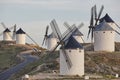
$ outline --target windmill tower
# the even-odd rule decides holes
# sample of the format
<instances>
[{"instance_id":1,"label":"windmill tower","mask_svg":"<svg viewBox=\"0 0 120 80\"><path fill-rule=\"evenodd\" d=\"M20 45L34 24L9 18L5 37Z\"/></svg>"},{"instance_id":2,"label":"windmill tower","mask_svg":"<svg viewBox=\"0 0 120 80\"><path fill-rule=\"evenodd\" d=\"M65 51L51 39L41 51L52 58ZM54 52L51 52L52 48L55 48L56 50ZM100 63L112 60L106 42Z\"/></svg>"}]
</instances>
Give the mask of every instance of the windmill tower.
<instances>
[{"instance_id":1,"label":"windmill tower","mask_svg":"<svg viewBox=\"0 0 120 80\"><path fill-rule=\"evenodd\" d=\"M25 39L26 33L20 28L16 33L16 44L23 44L24 46L25 42Z\"/></svg>"},{"instance_id":2,"label":"windmill tower","mask_svg":"<svg viewBox=\"0 0 120 80\"><path fill-rule=\"evenodd\" d=\"M56 48L60 45L61 45L60 52L60 75L70 75L74 76L72 75L77 75L81 76L84 75L84 50L82 46L73 38L72 33L77 29L76 27L72 27L71 30L66 30L65 34L63 35L61 35L60 31L58 27L59 26L53 25L56 23L55 20L52 20L51 23L52 27L51 25L53 31L56 35L58 37L59 41L55 48L53 50L54 52Z\"/></svg>"},{"instance_id":3,"label":"windmill tower","mask_svg":"<svg viewBox=\"0 0 120 80\"><path fill-rule=\"evenodd\" d=\"M61 47L60 52L60 75L77 75L81 76L84 75L84 50L82 46L72 37L74 36L71 36L68 41L66 45L65 43L65 45Z\"/></svg>"},{"instance_id":4,"label":"windmill tower","mask_svg":"<svg viewBox=\"0 0 120 80\"><path fill-rule=\"evenodd\" d=\"M58 40L53 32L49 35L48 34L49 25L48 27L47 25L44 38L42 45L45 43L46 47L47 45L47 50L52 51L57 44Z\"/></svg>"},{"instance_id":5,"label":"windmill tower","mask_svg":"<svg viewBox=\"0 0 120 80\"><path fill-rule=\"evenodd\" d=\"M3 40L6 41L12 41L11 34L11 32L7 27L3 33Z\"/></svg>"},{"instance_id":6,"label":"windmill tower","mask_svg":"<svg viewBox=\"0 0 120 80\"><path fill-rule=\"evenodd\" d=\"M79 24L77 28L76 26L75 24L71 25L75 27L78 29L72 33L74 34L72 34L75 39L80 43L84 43L83 34L78 30L85 24L81 23L80 26ZM66 22L64 22L64 26L69 30L71 30L71 26Z\"/></svg>"},{"instance_id":7,"label":"windmill tower","mask_svg":"<svg viewBox=\"0 0 120 80\"><path fill-rule=\"evenodd\" d=\"M48 35L47 40L47 42L46 46L47 44L47 49L50 51L52 51L57 44L58 40L54 34L55 33L50 33L52 34Z\"/></svg>"},{"instance_id":8,"label":"windmill tower","mask_svg":"<svg viewBox=\"0 0 120 80\"><path fill-rule=\"evenodd\" d=\"M96 27L94 30L94 51L102 51L113 52L115 50L114 39L115 33L113 28L108 24L106 23L108 22L104 21L102 22L98 25Z\"/></svg>"}]
</instances>

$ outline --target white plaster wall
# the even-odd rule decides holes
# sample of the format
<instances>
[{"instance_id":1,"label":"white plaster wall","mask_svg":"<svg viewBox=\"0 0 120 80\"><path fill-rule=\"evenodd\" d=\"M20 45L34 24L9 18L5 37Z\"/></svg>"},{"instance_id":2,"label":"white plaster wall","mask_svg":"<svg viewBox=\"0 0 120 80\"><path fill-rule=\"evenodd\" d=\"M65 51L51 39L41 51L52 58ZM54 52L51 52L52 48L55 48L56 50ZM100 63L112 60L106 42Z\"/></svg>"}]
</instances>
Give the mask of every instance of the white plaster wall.
<instances>
[{"instance_id":1,"label":"white plaster wall","mask_svg":"<svg viewBox=\"0 0 120 80\"><path fill-rule=\"evenodd\" d=\"M16 34L16 44L25 44L26 43L25 40L26 40L25 37L27 35L23 34Z\"/></svg>"},{"instance_id":2,"label":"white plaster wall","mask_svg":"<svg viewBox=\"0 0 120 80\"><path fill-rule=\"evenodd\" d=\"M94 31L94 51L104 51L111 52L115 51L115 47L114 40L115 32L113 31Z\"/></svg>"},{"instance_id":3,"label":"white plaster wall","mask_svg":"<svg viewBox=\"0 0 120 80\"><path fill-rule=\"evenodd\" d=\"M50 51L52 51L55 47L57 45L57 41L59 41L55 38L49 38L48 37L47 42L46 46L47 44L47 49Z\"/></svg>"},{"instance_id":4,"label":"white plaster wall","mask_svg":"<svg viewBox=\"0 0 120 80\"><path fill-rule=\"evenodd\" d=\"M11 34L11 32L4 32L3 35L3 40L8 41L12 41Z\"/></svg>"}]
</instances>

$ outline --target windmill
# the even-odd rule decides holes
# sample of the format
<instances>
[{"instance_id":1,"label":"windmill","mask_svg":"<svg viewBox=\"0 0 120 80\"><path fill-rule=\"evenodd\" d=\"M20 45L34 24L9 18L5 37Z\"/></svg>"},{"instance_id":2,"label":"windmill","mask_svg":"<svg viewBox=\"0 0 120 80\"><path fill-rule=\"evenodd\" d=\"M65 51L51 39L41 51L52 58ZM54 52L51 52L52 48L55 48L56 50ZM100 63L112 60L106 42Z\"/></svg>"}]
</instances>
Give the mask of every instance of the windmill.
<instances>
[{"instance_id":1,"label":"windmill","mask_svg":"<svg viewBox=\"0 0 120 80\"><path fill-rule=\"evenodd\" d=\"M11 35L11 31L9 31L15 27L13 26L9 28L7 28L3 22L1 24L4 29L5 29L4 32L0 33L0 35L3 35L3 40L8 41L12 41L13 39Z\"/></svg>"},{"instance_id":2,"label":"windmill","mask_svg":"<svg viewBox=\"0 0 120 80\"><path fill-rule=\"evenodd\" d=\"M81 75L79 76L84 75L84 50L80 44L71 36L73 32L78 28L74 26L73 26L65 31L63 34L63 36L61 33L55 20L56 19L52 20L50 24L54 34L56 35L59 40L58 44L56 46L51 53L55 51L58 46L61 45L60 52L60 75ZM73 41L75 42L75 44L70 42ZM73 48L70 48L71 46L68 45L75 45L73 46L71 47Z\"/></svg>"},{"instance_id":3,"label":"windmill","mask_svg":"<svg viewBox=\"0 0 120 80\"><path fill-rule=\"evenodd\" d=\"M46 29L43 41L42 46L44 43L47 47L47 50L52 51L57 44L58 40L54 34L52 31L52 33L48 35L48 32L49 26L47 26Z\"/></svg>"},{"instance_id":4,"label":"windmill","mask_svg":"<svg viewBox=\"0 0 120 80\"><path fill-rule=\"evenodd\" d=\"M21 44L25 45L26 41L26 36L38 46L39 46L35 40L27 33L25 32L20 28L16 31L16 44Z\"/></svg>"},{"instance_id":5,"label":"windmill","mask_svg":"<svg viewBox=\"0 0 120 80\"><path fill-rule=\"evenodd\" d=\"M106 23L110 25L113 29L115 33L117 33L120 37L120 32L117 30L120 29L120 26L110 17L108 13L106 13L106 15L100 19L100 23L103 23L101 22L106 21ZM116 28L117 28L117 29L116 30ZM114 40L114 42L115 42L115 41Z\"/></svg>"},{"instance_id":6,"label":"windmill","mask_svg":"<svg viewBox=\"0 0 120 80\"><path fill-rule=\"evenodd\" d=\"M89 29L87 38L89 38L90 32L91 34L91 42L93 42L93 37L94 37L93 33L95 28L98 24L98 22L100 19L100 17L103 11L104 7L103 5L102 5L100 10L98 14L97 15L97 10L96 5L92 7L91 10L91 16ZM95 21L95 22L94 23L94 21Z\"/></svg>"},{"instance_id":7,"label":"windmill","mask_svg":"<svg viewBox=\"0 0 120 80\"><path fill-rule=\"evenodd\" d=\"M25 45L26 42L25 41L26 37L25 39L26 34L21 28L20 29L16 31L16 44L21 44Z\"/></svg>"},{"instance_id":8,"label":"windmill","mask_svg":"<svg viewBox=\"0 0 120 80\"><path fill-rule=\"evenodd\" d=\"M104 20L104 21L99 24L99 26L98 24L94 30L94 51L102 51L113 52L115 49L114 45L115 46L114 42L115 32L113 28Z\"/></svg>"},{"instance_id":9,"label":"windmill","mask_svg":"<svg viewBox=\"0 0 120 80\"><path fill-rule=\"evenodd\" d=\"M83 38L83 34L78 30L84 25L82 22L81 24L77 26L77 30L74 32L72 33L74 34L72 34L75 39L80 43L84 43L85 42ZM64 26L68 29L71 30L70 27L70 25L66 22L64 22ZM75 25L75 27L76 27L76 26Z\"/></svg>"}]
</instances>

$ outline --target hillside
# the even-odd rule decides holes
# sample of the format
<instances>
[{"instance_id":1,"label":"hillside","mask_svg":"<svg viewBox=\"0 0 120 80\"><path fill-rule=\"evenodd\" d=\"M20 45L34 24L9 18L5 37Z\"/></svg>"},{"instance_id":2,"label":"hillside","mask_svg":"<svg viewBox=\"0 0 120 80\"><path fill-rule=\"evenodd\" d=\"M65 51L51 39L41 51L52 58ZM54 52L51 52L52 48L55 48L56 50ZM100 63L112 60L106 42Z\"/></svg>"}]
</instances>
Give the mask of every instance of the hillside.
<instances>
[{"instance_id":1,"label":"hillside","mask_svg":"<svg viewBox=\"0 0 120 80\"><path fill-rule=\"evenodd\" d=\"M117 74L120 74L120 52L109 53L107 52L86 52L85 55L85 72L87 73L94 74L92 73L108 75L115 74L113 75Z\"/></svg>"},{"instance_id":2,"label":"hillside","mask_svg":"<svg viewBox=\"0 0 120 80\"><path fill-rule=\"evenodd\" d=\"M117 42L116 45L116 52L108 53L110 52L94 52L92 51L93 47L92 48L90 43L83 44L85 49L85 74L92 74L103 75L103 76L107 75L111 75L120 74L120 43ZM35 75L39 73L53 73L53 69L54 70L58 73L59 73L59 52L57 51L53 53L51 53L44 51L46 52L42 52L39 56L40 59L37 61L33 63L28 64L28 65L17 74L13 75L14 76L10 79L12 80L16 78L19 78L25 74ZM22 48L21 50L19 46L20 51L23 51L28 49L30 48L25 49L27 48L21 47ZM18 44L17 46L14 46L14 48L18 48ZM1 49L8 49L4 47L2 48L1 46ZM9 47L12 45L7 46L5 47ZM18 50L16 49L15 49L13 50Z\"/></svg>"},{"instance_id":3,"label":"hillside","mask_svg":"<svg viewBox=\"0 0 120 80\"><path fill-rule=\"evenodd\" d=\"M34 47L36 46L31 46L30 44L24 45L16 45L14 41L0 41L0 65L3 65L1 66L0 67L0 73L5 70L9 68L18 64L23 61L23 58L19 56L19 53L23 51L30 50Z\"/></svg>"}]
</instances>

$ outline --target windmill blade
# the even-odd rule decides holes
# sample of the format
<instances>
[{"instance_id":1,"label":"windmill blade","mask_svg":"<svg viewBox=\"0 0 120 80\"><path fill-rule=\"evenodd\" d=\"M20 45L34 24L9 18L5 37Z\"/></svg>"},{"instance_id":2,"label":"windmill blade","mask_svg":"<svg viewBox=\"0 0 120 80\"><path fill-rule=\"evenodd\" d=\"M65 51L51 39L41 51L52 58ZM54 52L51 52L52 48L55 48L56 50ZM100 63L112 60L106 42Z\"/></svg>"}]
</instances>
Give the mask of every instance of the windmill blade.
<instances>
[{"instance_id":1,"label":"windmill blade","mask_svg":"<svg viewBox=\"0 0 120 80\"><path fill-rule=\"evenodd\" d=\"M16 24L12 27L14 27L14 32L16 32Z\"/></svg>"},{"instance_id":2,"label":"windmill blade","mask_svg":"<svg viewBox=\"0 0 120 80\"><path fill-rule=\"evenodd\" d=\"M80 36L83 42L84 43L85 43L84 39Z\"/></svg>"},{"instance_id":3,"label":"windmill blade","mask_svg":"<svg viewBox=\"0 0 120 80\"><path fill-rule=\"evenodd\" d=\"M91 30L91 28L89 28L88 35L87 34L87 38L88 40Z\"/></svg>"},{"instance_id":4,"label":"windmill blade","mask_svg":"<svg viewBox=\"0 0 120 80\"><path fill-rule=\"evenodd\" d=\"M72 66L72 63L69 56L68 55L65 50L64 46L62 44L62 49L63 55L67 64L69 70Z\"/></svg>"},{"instance_id":5,"label":"windmill blade","mask_svg":"<svg viewBox=\"0 0 120 80\"><path fill-rule=\"evenodd\" d=\"M95 25L97 25L97 23L99 20L104 8L104 6L102 5L98 15L98 19L97 17Z\"/></svg>"},{"instance_id":6,"label":"windmill blade","mask_svg":"<svg viewBox=\"0 0 120 80\"><path fill-rule=\"evenodd\" d=\"M99 20L104 8L104 6L102 4L100 11L98 15L98 20Z\"/></svg>"},{"instance_id":7,"label":"windmill blade","mask_svg":"<svg viewBox=\"0 0 120 80\"><path fill-rule=\"evenodd\" d=\"M46 39L46 38L45 36L42 43L42 47L43 46Z\"/></svg>"},{"instance_id":8,"label":"windmill blade","mask_svg":"<svg viewBox=\"0 0 120 80\"><path fill-rule=\"evenodd\" d=\"M70 25L66 22L63 23L66 28L69 29L70 27Z\"/></svg>"},{"instance_id":9,"label":"windmill blade","mask_svg":"<svg viewBox=\"0 0 120 80\"><path fill-rule=\"evenodd\" d=\"M114 22L116 26L120 29L120 26L116 23Z\"/></svg>"},{"instance_id":10,"label":"windmill blade","mask_svg":"<svg viewBox=\"0 0 120 80\"><path fill-rule=\"evenodd\" d=\"M62 35L60 31L56 22L55 19L53 19L50 24L53 32L60 41L62 39Z\"/></svg>"},{"instance_id":11,"label":"windmill blade","mask_svg":"<svg viewBox=\"0 0 120 80\"><path fill-rule=\"evenodd\" d=\"M91 16L89 29L87 39L89 38L90 33L91 33L94 22L93 15L93 6L91 9Z\"/></svg>"},{"instance_id":12,"label":"windmill blade","mask_svg":"<svg viewBox=\"0 0 120 80\"><path fill-rule=\"evenodd\" d=\"M71 31L75 26L75 24L74 24L68 28L62 35L64 38L66 34L70 32L68 31Z\"/></svg>"},{"instance_id":13,"label":"windmill blade","mask_svg":"<svg viewBox=\"0 0 120 80\"><path fill-rule=\"evenodd\" d=\"M94 22L93 15L93 6L91 9L91 17L90 22L90 26L93 26Z\"/></svg>"},{"instance_id":14,"label":"windmill blade","mask_svg":"<svg viewBox=\"0 0 120 80\"><path fill-rule=\"evenodd\" d=\"M96 5L94 5L94 9L95 21L97 18L97 10Z\"/></svg>"},{"instance_id":15,"label":"windmill blade","mask_svg":"<svg viewBox=\"0 0 120 80\"><path fill-rule=\"evenodd\" d=\"M5 30L7 28L5 24L2 22L1 23L2 26ZM7 29L10 29L8 30L14 29L14 26L11 27Z\"/></svg>"},{"instance_id":16,"label":"windmill blade","mask_svg":"<svg viewBox=\"0 0 120 80\"><path fill-rule=\"evenodd\" d=\"M11 39L15 40L16 34L16 23L14 26L13 34L13 38Z\"/></svg>"},{"instance_id":17,"label":"windmill blade","mask_svg":"<svg viewBox=\"0 0 120 80\"><path fill-rule=\"evenodd\" d=\"M65 46L67 40L77 28L75 27L73 27L73 29L69 31L69 29L64 36L58 43L55 47L50 53L54 52L59 45L64 43Z\"/></svg>"},{"instance_id":18,"label":"windmill blade","mask_svg":"<svg viewBox=\"0 0 120 80\"><path fill-rule=\"evenodd\" d=\"M92 42L93 41L94 33L93 34L94 30L94 26L92 29L91 38Z\"/></svg>"},{"instance_id":19,"label":"windmill blade","mask_svg":"<svg viewBox=\"0 0 120 80\"><path fill-rule=\"evenodd\" d=\"M3 26L4 29L7 29L7 28L3 22L1 24ZM12 37L11 34L8 34L12 40ZM9 28L8 28L9 29Z\"/></svg>"},{"instance_id":20,"label":"windmill blade","mask_svg":"<svg viewBox=\"0 0 120 80\"><path fill-rule=\"evenodd\" d=\"M47 24L45 33L44 38L42 44L43 45L46 39L47 39L49 26Z\"/></svg>"},{"instance_id":21,"label":"windmill blade","mask_svg":"<svg viewBox=\"0 0 120 80\"><path fill-rule=\"evenodd\" d=\"M26 33L27 37L33 41L37 46L39 46L35 40L29 35Z\"/></svg>"},{"instance_id":22,"label":"windmill blade","mask_svg":"<svg viewBox=\"0 0 120 80\"><path fill-rule=\"evenodd\" d=\"M1 22L1 24L5 30L7 28L3 22Z\"/></svg>"},{"instance_id":23,"label":"windmill blade","mask_svg":"<svg viewBox=\"0 0 120 80\"><path fill-rule=\"evenodd\" d=\"M84 25L83 21L82 23L78 25L78 29L82 28Z\"/></svg>"},{"instance_id":24,"label":"windmill blade","mask_svg":"<svg viewBox=\"0 0 120 80\"><path fill-rule=\"evenodd\" d=\"M48 31L49 27L47 24L45 35L46 37L48 35Z\"/></svg>"},{"instance_id":25,"label":"windmill blade","mask_svg":"<svg viewBox=\"0 0 120 80\"><path fill-rule=\"evenodd\" d=\"M115 30L114 30L116 33L120 35L120 32L119 32Z\"/></svg>"},{"instance_id":26,"label":"windmill blade","mask_svg":"<svg viewBox=\"0 0 120 80\"><path fill-rule=\"evenodd\" d=\"M71 31L70 29L67 33L66 31L66 34L64 36L64 41L67 41L69 38L73 33L74 32L78 29L77 28L75 25L72 25Z\"/></svg>"}]
</instances>

